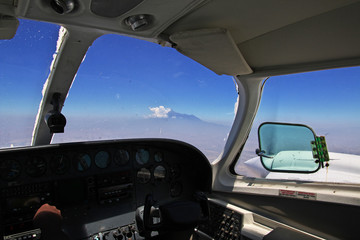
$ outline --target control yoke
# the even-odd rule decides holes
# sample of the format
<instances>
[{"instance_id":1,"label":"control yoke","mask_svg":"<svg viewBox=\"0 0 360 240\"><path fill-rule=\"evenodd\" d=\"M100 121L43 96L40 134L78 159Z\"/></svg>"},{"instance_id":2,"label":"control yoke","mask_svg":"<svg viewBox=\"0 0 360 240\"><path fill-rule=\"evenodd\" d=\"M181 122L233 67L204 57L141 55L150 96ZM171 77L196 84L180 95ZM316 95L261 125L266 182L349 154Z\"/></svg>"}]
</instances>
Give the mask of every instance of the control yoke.
<instances>
[{"instance_id":1,"label":"control yoke","mask_svg":"<svg viewBox=\"0 0 360 240\"><path fill-rule=\"evenodd\" d=\"M176 200L157 207L152 195L148 194L146 197L144 206L138 208L136 212L136 218L138 229L141 235L145 237L149 237L152 231L158 231L160 235L161 232L174 231L180 231L194 229L200 223L208 220L209 216L209 210L208 201L204 193L198 192L194 195L194 200Z\"/></svg>"}]
</instances>

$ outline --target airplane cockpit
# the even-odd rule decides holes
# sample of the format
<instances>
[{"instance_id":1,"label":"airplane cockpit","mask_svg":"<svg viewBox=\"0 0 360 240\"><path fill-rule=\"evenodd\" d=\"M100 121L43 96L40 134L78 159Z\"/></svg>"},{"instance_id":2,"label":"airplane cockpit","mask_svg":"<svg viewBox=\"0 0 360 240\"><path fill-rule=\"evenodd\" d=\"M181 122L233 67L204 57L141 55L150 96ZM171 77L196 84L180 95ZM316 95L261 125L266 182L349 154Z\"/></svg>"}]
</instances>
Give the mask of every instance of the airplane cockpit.
<instances>
[{"instance_id":1,"label":"airplane cockpit","mask_svg":"<svg viewBox=\"0 0 360 240\"><path fill-rule=\"evenodd\" d=\"M1 185L2 232L6 236L12 235L17 232L27 232L28 236L40 234L33 230L33 217L35 212L41 205L46 203L57 206L61 211L67 235L74 239L126 239L142 239L139 234L147 237L154 230L161 232L171 231L180 232L196 227L198 223L207 219L209 214L207 199L205 193L211 192L211 171L209 163L201 152L189 145L181 142L166 140L131 140L127 141L108 141L77 144L68 144L43 147L35 147L27 149L17 149L13 152L1 152L1 159L6 159L2 165L1 177L11 183L15 178L17 183L12 186Z\"/></svg>"},{"instance_id":2,"label":"airplane cockpit","mask_svg":"<svg viewBox=\"0 0 360 240\"><path fill-rule=\"evenodd\" d=\"M0 0L0 237L4 240L49 239L44 228L35 221L39 210L45 205L55 206L61 216L61 231L67 239L82 240L214 240L359 239L358 217L360 213L360 111L358 105L360 98L360 0L311 0L299 1L267 0L248 1L242 0Z\"/></svg>"}]
</instances>

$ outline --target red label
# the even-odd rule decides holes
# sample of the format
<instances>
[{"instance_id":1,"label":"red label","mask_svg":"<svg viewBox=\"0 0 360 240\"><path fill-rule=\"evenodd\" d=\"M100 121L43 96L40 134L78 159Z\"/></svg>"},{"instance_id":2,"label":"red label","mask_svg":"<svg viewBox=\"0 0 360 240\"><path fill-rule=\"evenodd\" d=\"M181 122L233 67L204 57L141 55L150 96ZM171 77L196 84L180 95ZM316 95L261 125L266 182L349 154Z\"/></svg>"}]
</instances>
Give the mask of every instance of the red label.
<instances>
[{"instance_id":1,"label":"red label","mask_svg":"<svg viewBox=\"0 0 360 240\"><path fill-rule=\"evenodd\" d=\"M316 200L317 195L315 194L317 193L306 192L302 192L287 190L279 190L279 194L280 196L296 198L303 199L307 199Z\"/></svg>"}]
</instances>

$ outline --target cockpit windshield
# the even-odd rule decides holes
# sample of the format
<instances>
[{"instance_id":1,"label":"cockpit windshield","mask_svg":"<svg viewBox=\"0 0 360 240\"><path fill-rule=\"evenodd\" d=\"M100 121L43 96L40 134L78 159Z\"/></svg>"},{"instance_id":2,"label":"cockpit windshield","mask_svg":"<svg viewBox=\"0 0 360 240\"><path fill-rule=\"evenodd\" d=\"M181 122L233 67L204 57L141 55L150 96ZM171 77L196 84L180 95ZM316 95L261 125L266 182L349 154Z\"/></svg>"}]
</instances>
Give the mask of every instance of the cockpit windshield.
<instances>
[{"instance_id":1,"label":"cockpit windshield","mask_svg":"<svg viewBox=\"0 0 360 240\"><path fill-rule=\"evenodd\" d=\"M219 76L173 49L149 42L117 35L104 35L96 40L89 49L70 90L62 111L67 119L65 133L55 134L51 143L57 143L114 139L143 138L170 138L187 142L197 147L211 160L216 159L223 149L234 118L234 105L237 99L237 94L233 79L229 76ZM1 66L1 81L6 85L1 90L1 147L20 146L30 145L32 132L41 97L41 90L48 76L59 33L59 27L54 25L21 20L16 39L0 43L2 48L11 53L2 55ZM34 31L33 38L24 37L23 32ZM13 51L19 51L18 59L12 59L7 56L14 56Z\"/></svg>"},{"instance_id":2,"label":"cockpit windshield","mask_svg":"<svg viewBox=\"0 0 360 240\"><path fill-rule=\"evenodd\" d=\"M0 148L23 146L29 146L31 143L32 134L36 117L41 99L43 86L50 72L50 67L55 51L59 33L59 26L47 23L25 20L21 20L16 35L12 40L0 40L0 80L1 84L0 91Z\"/></svg>"}]
</instances>

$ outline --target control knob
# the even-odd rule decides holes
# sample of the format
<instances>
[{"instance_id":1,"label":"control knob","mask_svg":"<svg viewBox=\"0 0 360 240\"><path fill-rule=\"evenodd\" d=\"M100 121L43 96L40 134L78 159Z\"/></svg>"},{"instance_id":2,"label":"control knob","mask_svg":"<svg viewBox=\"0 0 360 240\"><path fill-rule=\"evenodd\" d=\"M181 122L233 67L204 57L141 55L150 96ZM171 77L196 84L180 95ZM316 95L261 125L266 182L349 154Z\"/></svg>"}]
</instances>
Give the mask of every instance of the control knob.
<instances>
[{"instance_id":1,"label":"control knob","mask_svg":"<svg viewBox=\"0 0 360 240\"><path fill-rule=\"evenodd\" d=\"M122 240L124 238L122 234L117 230L113 231L113 236L115 240Z\"/></svg>"}]
</instances>

